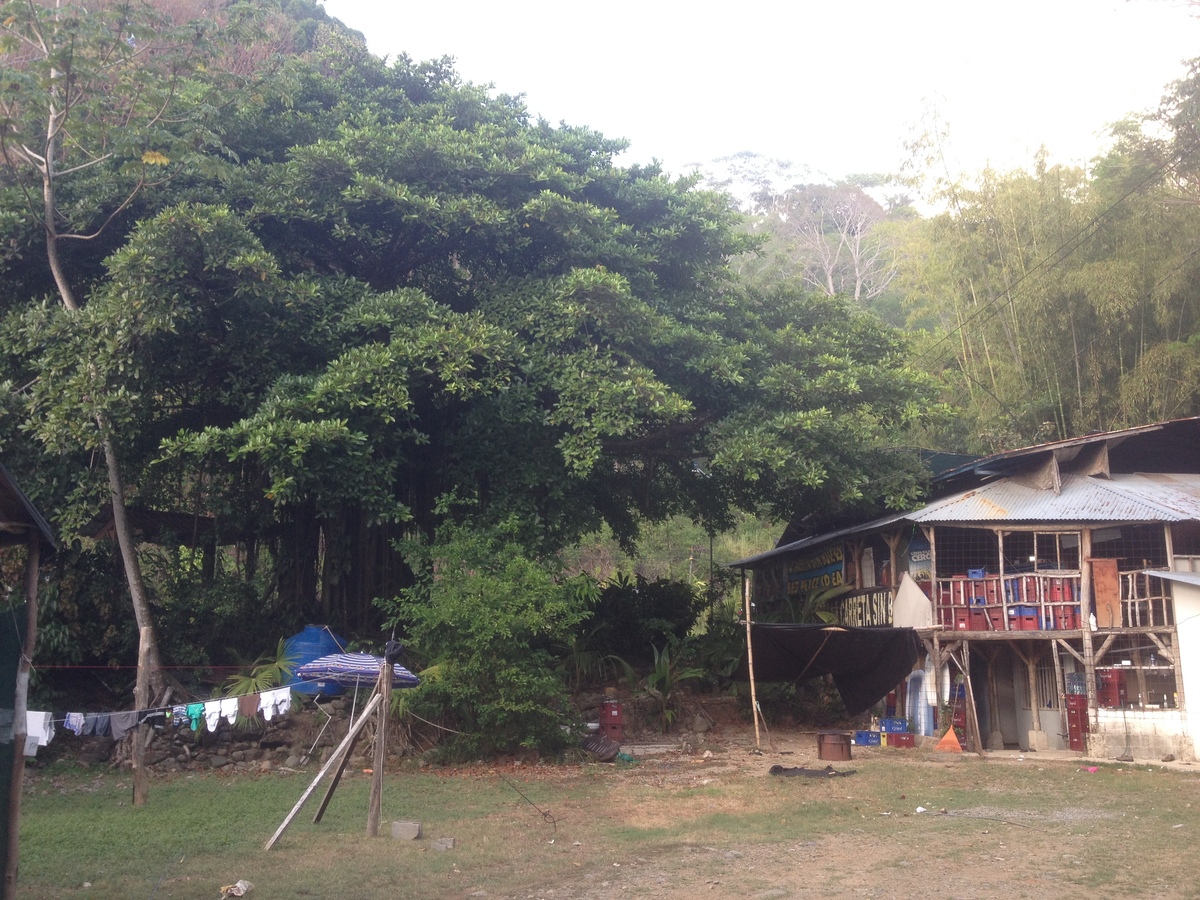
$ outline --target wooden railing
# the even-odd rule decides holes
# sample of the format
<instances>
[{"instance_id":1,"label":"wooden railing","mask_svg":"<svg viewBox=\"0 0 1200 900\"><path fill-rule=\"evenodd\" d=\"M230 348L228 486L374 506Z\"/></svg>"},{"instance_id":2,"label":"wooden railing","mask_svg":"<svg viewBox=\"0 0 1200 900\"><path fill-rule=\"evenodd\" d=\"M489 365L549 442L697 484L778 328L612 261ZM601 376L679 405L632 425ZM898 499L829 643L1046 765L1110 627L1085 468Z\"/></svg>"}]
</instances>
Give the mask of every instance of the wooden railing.
<instances>
[{"instance_id":1,"label":"wooden railing","mask_svg":"<svg viewBox=\"0 0 1200 900\"><path fill-rule=\"evenodd\" d=\"M1127 628L1150 627L1173 627L1175 623L1170 581L1136 570L1120 573L1121 589L1122 626Z\"/></svg>"}]
</instances>

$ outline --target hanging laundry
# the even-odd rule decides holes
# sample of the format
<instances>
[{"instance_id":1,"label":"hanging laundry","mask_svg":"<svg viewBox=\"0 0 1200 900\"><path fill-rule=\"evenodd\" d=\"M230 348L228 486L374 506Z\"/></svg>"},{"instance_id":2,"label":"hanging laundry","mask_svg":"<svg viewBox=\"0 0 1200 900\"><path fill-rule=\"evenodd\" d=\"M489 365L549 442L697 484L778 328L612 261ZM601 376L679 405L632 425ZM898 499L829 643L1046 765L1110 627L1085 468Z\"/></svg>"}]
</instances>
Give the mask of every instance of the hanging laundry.
<instances>
[{"instance_id":1,"label":"hanging laundry","mask_svg":"<svg viewBox=\"0 0 1200 900\"><path fill-rule=\"evenodd\" d=\"M276 715L284 715L289 712L291 703L291 690L287 687L261 692L259 709L268 722Z\"/></svg>"},{"instance_id":2,"label":"hanging laundry","mask_svg":"<svg viewBox=\"0 0 1200 900\"><path fill-rule=\"evenodd\" d=\"M171 709L171 723L175 728L179 728L189 723L190 715L189 717L186 705L174 705Z\"/></svg>"},{"instance_id":3,"label":"hanging laundry","mask_svg":"<svg viewBox=\"0 0 1200 900\"><path fill-rule=\"evenodd\" d=\"M256 717L259 709L260 697L258 692L239 696L238 701L238 707L239 715L245 718L252 718Z\"/></svg>"},{"instance_id":4,"label":"hanging laundry","mask_svg":"<svg viewBox=\"0 0 1200 900\"><path fill-rule=\"evenodd\" d=\"M111 718L109 714L105 713L88 713L84 715L84 722L82 734L86 736L108 736L111 732Z\"/></svg>"},{"instance_id":5,"label":"hanging laundry","mask_svg":"<svg viewBox=\"0 0 1200 900\"><path fill-rule=\"evenodd\" d=\"M138 724L146 724L152 726L165 726L167 723L167 717L170 712L170 708L157 708L153 709L137 711L138 716L137 720Z\"/></svg>"},{"instance_id":6,"label":"hanging laundry","mask_svg":"<svg viewBox=\"0 0 1200 900\"><path fill-rule=\"evenodd\" d=\"M65 717L64 722L64 726L78 736L83 734L86 721L84 714L76 712L68 712Z\"/></svg>"},{"instance_id":7,"label":"hanging laundry","mask_svg":"<svg viewBox=\"0 0 1200 900\"><path fill-rule=\"evenodd\" d=\"M209 731L215 733L218 728L221 716L221 701L217 700L212 700L204 703L204 714L206 726Z\"/></svg>"},{"instance_id":8,"label":"hanging laundry","mask_svg":"<svg viewBox=\"0 0 1200 900\"><path fill-rule=\"evenodd\" d=\"M111 713L110 718L113 741L120 741L133 729L137 726L139 712L135 710Z\"/></svg>"},{"instance_id":9,"label":"hanging laundry","mask_svg":"<svg viewBox=\"0 0 1200 900\"><path fill-rule=\"evenodd\" d=\"M201 702L186 704L185 714L190 723L191 729L198 732L201 728L201 724L205 711L205 704Z\"/></svg>"},{"instance_id":10,"label":"hanging laundry","mask_svg":"<svg viewBox=\"0 0 1200 900\"><path fill-rule=\"evenodd\" d=\"M38 747L45 746L54 739L55 731L52 712L26 711L27 737L23 755L34 756Z\"/></svg>"},{"instance_id":11,"label":"hanging laundry","mask_svg":"<svg viewBox=\"0 0 1200 900\"><path fill-rule=\"evenodd\" d=\"M235 723L238 713L238 697L227 697L220 700L220 711L221 717L225 719L231 725Z\"/></svg>"}]
</instances>

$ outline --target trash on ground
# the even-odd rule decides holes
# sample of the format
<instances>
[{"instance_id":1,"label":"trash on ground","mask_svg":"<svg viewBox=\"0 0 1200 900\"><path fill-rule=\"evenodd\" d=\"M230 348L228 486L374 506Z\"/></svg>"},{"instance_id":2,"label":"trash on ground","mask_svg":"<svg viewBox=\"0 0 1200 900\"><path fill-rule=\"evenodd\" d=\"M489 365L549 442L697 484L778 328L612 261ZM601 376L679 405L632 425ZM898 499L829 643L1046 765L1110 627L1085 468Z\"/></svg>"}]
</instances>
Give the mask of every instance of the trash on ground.
<instances>
[{"instance_id":1,"label":"trash on ground","mask_svg":"<svg viewBox=\"0 0 1200 900\"><path fill-rule=\"evenodd\" d=\"M788 777L824 778L837 777L843 777L855 774L856 770L837 771L830 765L823 769L811 769L803 767L785 767L778 765L773 765L769 770L769 775Z\"/></svg>"}]
</instances>

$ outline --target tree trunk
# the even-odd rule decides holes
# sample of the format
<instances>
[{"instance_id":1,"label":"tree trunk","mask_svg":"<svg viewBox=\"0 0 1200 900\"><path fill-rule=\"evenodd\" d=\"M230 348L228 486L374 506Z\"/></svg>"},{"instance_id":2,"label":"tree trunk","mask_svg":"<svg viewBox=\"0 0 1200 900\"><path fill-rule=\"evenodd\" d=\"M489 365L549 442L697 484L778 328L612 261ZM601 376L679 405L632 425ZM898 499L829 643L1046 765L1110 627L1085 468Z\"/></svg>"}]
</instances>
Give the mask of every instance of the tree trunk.
<instances>
[{"instance_id":1,"label":"tree trunk","mask_svg":"<svg viewBox=\"0 0 1200 900\"><path fill-rule=\"evenodd\" d=\"M99 415L96 422L102 433L102 443L108 476L112 505L114 526L130 592L136 622L140 631L139 664L135 696L142 705L137 708L146 708L151 693L160 694L163 688L161 665L149 602L143 580L134 540L126 512L124 489L115 448L104 415Z\"/></svg>"},{"instance_id":2,"label":"tree trunk","mask_svg":"<svg viewBox=\"0 0 1200 900\"><path fill-rule=\"evenodd\" d=\"M15 900L19 858L19 828L25 764L24 748L27 731L27 703L32 657L36 646L38 611L38 582L40 563L40 537L35 526L30 528L25 574L26 598L26 632L18 665L14 700L13 745L14 758L11 776L8 814L7 852L3 891L3 900Z\"/></svg>"}]
</instances>

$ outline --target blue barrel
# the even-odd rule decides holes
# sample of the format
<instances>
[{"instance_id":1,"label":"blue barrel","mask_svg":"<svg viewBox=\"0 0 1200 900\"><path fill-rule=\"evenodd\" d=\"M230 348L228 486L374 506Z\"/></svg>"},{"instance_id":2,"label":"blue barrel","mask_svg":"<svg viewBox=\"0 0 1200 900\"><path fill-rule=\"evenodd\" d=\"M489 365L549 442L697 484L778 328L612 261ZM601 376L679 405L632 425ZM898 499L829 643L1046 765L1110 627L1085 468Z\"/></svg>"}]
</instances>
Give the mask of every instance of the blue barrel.
<instances>
[{"instance_id":1,"label":"blue barrel","mask_svg":"<svg viewBox=\"0 0 1200 900\"><path fill-rule=\"evenodd\" d=\"M291 657L295 668L320 657L345 651L346 640L335 634L327 626L313 625L309 624L301 632L286 639L285 644L287 655ZM335 682L326 680L319 681L300 681L292 685L292 690L298 693L309 695L339 696L345 690Z\"/></svg>"}]
</instances>

